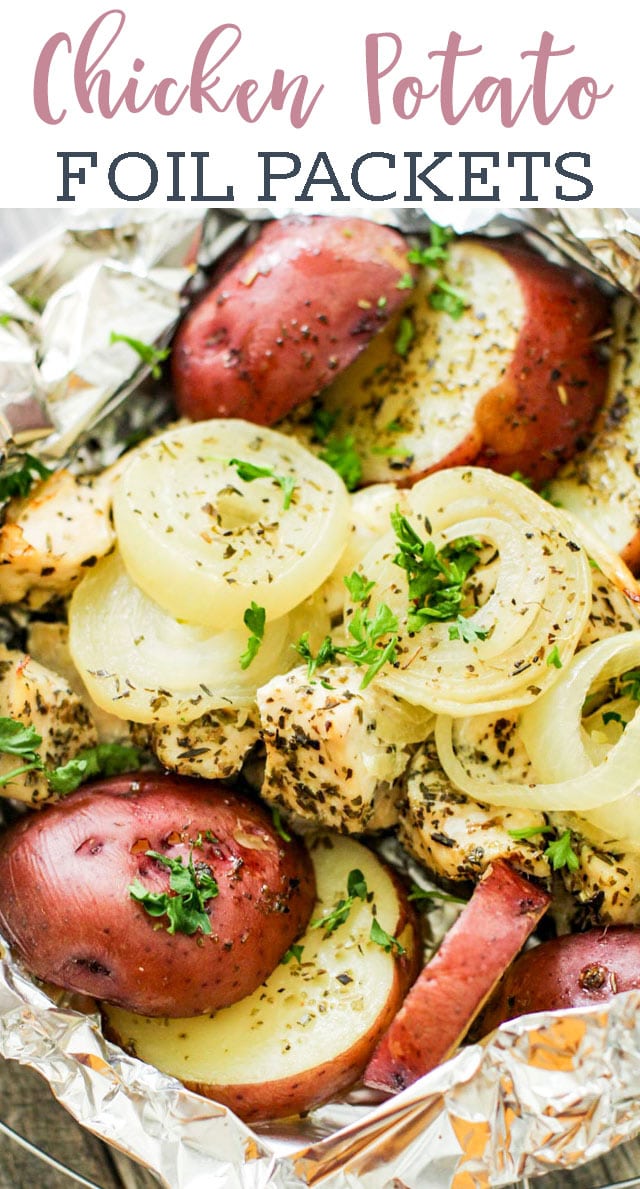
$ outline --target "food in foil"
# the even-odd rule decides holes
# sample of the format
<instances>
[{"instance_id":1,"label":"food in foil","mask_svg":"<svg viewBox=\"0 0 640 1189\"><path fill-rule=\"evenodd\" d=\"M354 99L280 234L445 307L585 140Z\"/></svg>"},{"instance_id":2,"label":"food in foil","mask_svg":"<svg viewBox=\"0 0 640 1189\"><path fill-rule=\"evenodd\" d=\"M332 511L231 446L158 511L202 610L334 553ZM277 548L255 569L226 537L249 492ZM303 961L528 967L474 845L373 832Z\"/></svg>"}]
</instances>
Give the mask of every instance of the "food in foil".
<instances>
[{"instance_id":1,"label":"food in foil","mask_svg":"<svg viewBox=\"0 0 640 1189\"><path fill-rule=\"evenodd\" d=\"M585 274L544 260L522 243L460 238L437 225L410 239L366 221L311 218L270 223L243 251L233 221L221 228L228 257L216 260L210 288L195 289L167 365L183 271L158 248L148 273L132 258L87 260L91 237L76 242L80 283L63 270L42 317L39 379L53 429L45 439L35 421L29 454L8 420L0 567L5 646L0 661L0 787L14 821L0 839L0 925L16 954L39 979L101 1000L104 1033L121 1048L252 1122L289 1118L358 1087L344 1119L367 1128L354 1103L367 1086L390 1095L403 1091L513 1013L599 1003L638 982L628 971L638 917L637 767L640 724L640 585L627 564L636 565L637 319L629 298L614 300ZM446 937L422 970L417 904L428 958L439 942L434 912L458 900ZM131 323L117 309L125 275L138 313ZM180 421L162 393L162 376L173 375ZM192 229L186 222L169 235L184 257ZM29 340L31 322L18 307L7 318ZM94 319L98 292L114 325ZM303 1177L316 1159L311 1148L296 1169ZM369 1117L392 1119L391 1101ZM456 1060L476 1061L473 1043Z\"/></svg>"}]
</instances>

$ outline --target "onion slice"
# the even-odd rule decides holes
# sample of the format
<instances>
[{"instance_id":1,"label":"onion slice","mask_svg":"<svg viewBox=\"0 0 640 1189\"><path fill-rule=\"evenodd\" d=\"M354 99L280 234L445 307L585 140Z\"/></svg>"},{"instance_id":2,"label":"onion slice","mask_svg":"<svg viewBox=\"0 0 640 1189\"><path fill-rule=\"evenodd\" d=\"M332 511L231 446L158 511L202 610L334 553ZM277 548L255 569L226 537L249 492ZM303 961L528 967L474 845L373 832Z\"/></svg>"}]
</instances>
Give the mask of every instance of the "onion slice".
<instances>
[{"instance_id":1,"label":"onion slice","mask_svg":"<svg viewBox=\"0 0 640 1189\"><path fill-rule=\"evenodd\" d=\"M242 626L243 613L252 601L265 608L268 620L281 617L315 591L331 573L343 552L349 530L349 497L340 476L294 440L242 420L217 420L177 428L151 440L135 452L114 493L114 515L118 543L125 566L134 582L172 616L218 630Z\"/></svg>"},{"instance_id":2,"label":"onion slice","mask_svg":"<svg viewBox=\"0 0 640 1189\"><path fill-rule=\"evenodd\" d=\"M615 829L612 814L607 825L603 816L591 817L589 811L621 802L637 789L640 769L640 712L636 712L616 743L609 748L600 763L594 763L584 742L581 712L586 696L590 691L640 664L640 630L602 640L582 650L548 693L521 715L520 736L526 743L535 776L542 772L543 779L520 784L500 779L493 767L480 752L464 748L464 724L442 715L436 720L435 737L439 759L446 773L457 788L476 799L489 804L531 808L545 812L570 810L585 816L610 833Z\"/></svg>"}]
</instances>

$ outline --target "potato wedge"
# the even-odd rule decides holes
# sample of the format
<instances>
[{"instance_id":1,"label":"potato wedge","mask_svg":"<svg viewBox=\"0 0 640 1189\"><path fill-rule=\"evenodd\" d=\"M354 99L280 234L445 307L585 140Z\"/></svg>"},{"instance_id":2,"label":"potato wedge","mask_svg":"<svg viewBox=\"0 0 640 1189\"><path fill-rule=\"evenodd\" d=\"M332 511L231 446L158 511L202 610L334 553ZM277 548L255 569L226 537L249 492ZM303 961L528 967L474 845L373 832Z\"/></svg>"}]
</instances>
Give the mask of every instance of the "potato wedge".
<instances>
[{"instance_id":1,"label":"potato wedge","mask_svg":"<svg viewBox=\"0 0 640 1189\"><path fill-rule=\"evenodd\" d=\"M343 1090L359 1076L375 1044L395 1014L416 971L417 953L415 922L404 895L390 870L368 849L348 838L322 836L310 847L318 894L314 921L329 913L345 895L349 873L358 868L374 896L372 903L357 900L346 921L330 934L320 928L311 928L298 940L303 952L277 967L259 990L232 1007L199 1019L164 1021L134 1015L112 1007L104 1007L105 1028L110 1037L142 1059L183 1081L189 1087L230 1107L246 1121L283 1117L307 1110ZM370 941L373 905L382 928L398 939L407 952L399 956Z\"/></svg>"},{"instance_id":2,"label":"potato wedge","mask_svg":"<svg viewBox=\"0 0 640 1189\"><path fill-rule=\"evenodd\" d=\"M370 344L369 348L315 403L313 412L302 410L287 421L286 427L312 444L319 410L335 416L334 431L337 439L350 434L361 460L363 483L393 482L409 485L433 470L475 463L508 474L519 471L539 482L552 476L583 440L605 395L606 371L592 338L608 323L608 303L594 285L572 271L554 266L515 242L488 243L461 238L450 246L445 279L463 294L468 304L459 318L430 306L433 272L423 268L408 311L413 334L403 343L396 321Z\"/></svg>"},{"instance_id":3,"label":"potato wedge","mask_svg":"<svg viewBox=\"0 0 640 1189\"><path fill-rule=\"evenodd\" d=\"M551 488L551 496L587 524L606 546L619 554L635 573L640 569L640 308L629 298L621 298L615 306L615 327L609 383L605 401L595 425L592 440L560 473Z\"/></svg>"},{"instance_id":4,"label":"potato wedge","mask_svg":"<svg viewBox=\"0 0 640 1189\"><path fill-rule=\"evenodd\" d=\"M550 896L518 874L505 861L497 861L477 886L471 899L414 985L390 1028L378 1046L365 1072L365 1085L396 1094L434 1068L453 1053L506 969L522 947L550 903Z\"/></svg>"},{"instance_id":5,"label":"potato wedge","mask_svg":"<svg viewBox=\"0 0 640 1189\"><path fill-rule=\"evenodd\" d=\"M398 288L398 281L408 271L406 243L396 231L366 220L298 216L267 224L254 244L187 315L176 337L172 354L172 371L180 411L196 421L213 417L239 417L268 426L324 387L357 356L407 298L407 291Z\"/></svg>"}]
</instances>

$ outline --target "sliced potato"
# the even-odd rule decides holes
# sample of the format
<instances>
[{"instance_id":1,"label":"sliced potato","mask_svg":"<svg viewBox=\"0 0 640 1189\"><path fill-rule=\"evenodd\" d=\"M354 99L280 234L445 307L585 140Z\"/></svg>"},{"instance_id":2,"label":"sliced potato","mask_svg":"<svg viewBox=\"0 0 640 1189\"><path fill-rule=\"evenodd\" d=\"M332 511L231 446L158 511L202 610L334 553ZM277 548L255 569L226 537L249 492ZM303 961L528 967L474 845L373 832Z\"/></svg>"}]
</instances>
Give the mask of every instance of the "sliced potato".
<instances>
[{"instance_id":1,"label":"sliced potato","mask_svg":"<svg viewBox=\"0 0 640 1189\"><path fill-rule=\"evenodd\" d=\"M250 635L245 627L213 632L209 628L177 621L144 593L131 581L117 552L98 563L75 592L69 610L69 641L72 658L93 700L106 712L141 723L185 724L213 711L254 704L257 687L290 664L294 655L289 643L287 616L266 625L263 641L250 665L244 671L239 663Z\"/></svg>"},{"instance_id":2,"label":"sliced potato","mask_svg":"<svg viewBox=\"0 0 640 1189\"><path fill-rule=\"evenodd\" d=\"M244 610L253 602L266 609L267 619L279 618L314 592L330 574L345 547L349 526L349 507L346 489L336 473L293 440L243 421L219 420L175 429L156 438L137 451L115 492L114 511L118 542L127 570L135 582L173 616L216 629L242 626ZM269 475L255 477L245 467L268 469Z\"/></svg>"},{"instance_id":3,"label":"sliced potato","mask_svg":"<svg viewBox=\"0 0 640 1189\"><path fill-rule=\"evenodd\" d=\"M311 848L318 898L313 920L323 916L345 898L349 873L356 868L364 874L373 902L357 900L346 921L327 937L325 930L310 928L300 940L301 956L278 966L259 989L232 1007L198 1019L154 1020L110 1007L103 1009L107 1034L142 1059L183 1081L187 1086L234 1109L245 1121L281 1117L307 1110L339 1092L357 1078L382 1032L392 1020L416 971L416 941L414 924L405 899L392 875L372 852L350 839L321 837ZM407 953L397 957L369 939L374 905L379 925L404 946Z\"/></svg>"}]
</instances>

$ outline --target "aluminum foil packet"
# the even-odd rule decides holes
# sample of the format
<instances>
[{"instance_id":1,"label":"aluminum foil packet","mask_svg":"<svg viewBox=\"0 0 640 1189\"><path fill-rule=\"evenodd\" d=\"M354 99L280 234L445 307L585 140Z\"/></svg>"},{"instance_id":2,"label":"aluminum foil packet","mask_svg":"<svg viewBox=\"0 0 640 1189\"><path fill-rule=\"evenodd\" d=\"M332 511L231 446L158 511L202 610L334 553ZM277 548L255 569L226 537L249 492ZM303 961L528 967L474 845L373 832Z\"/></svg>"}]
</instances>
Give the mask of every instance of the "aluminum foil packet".
<instances>
[{"instance_id":1,"label":"aluminum foil packet","mask_svg":"<svg viewBox=\"0 0 640 1189\"><path fill-rule=\"evenodd\" d=\"M284 1189L321 1184L328 1189L481 1189L587 1162L640 1132L640 991L621 995L603 1007L524 1017L505 1025L483 1043L470 1045L397 1097L377 1105L357 1090L299 1120L248 1128L226 1109L191 1092L107 1042L101 1034L98 1014L88 1014L72 997L47 991L24 973L0 941L0 1054L37 1069L75 1119L149 1168L169 1189ZM55 467L64 461L86 470L113 460L131 434L148 431L169 409L167 394L143 384L153 365L119 336L164 347L186 301L185 292L199 284L195 266L186 264L202 221L191 214L146 210L89 212L0 268L0 472L25 448ZM489 235L524 233L547 255L576 260L610 285L640 298L640 210L472 210L455 229ZM213 210L206 216L199 241L198 261L209 265L260 220L282 211ZM428 230L425 211L397 209L373 215L411 234ZM450 922L448 906L429 916L433 944ZM394 842L386 842L385 857L405 870L408 862Z\"/></svg>"}]
</instances>

